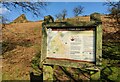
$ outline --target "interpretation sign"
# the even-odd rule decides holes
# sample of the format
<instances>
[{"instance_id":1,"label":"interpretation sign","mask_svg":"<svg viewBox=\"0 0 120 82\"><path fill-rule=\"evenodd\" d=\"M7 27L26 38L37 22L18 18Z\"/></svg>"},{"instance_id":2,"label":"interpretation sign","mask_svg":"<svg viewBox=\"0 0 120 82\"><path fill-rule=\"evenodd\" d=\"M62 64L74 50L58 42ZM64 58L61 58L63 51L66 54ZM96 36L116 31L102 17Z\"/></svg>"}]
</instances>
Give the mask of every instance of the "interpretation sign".
<instances>
[{"instance_id":1,"label":"interpretation sign","mask_svg":"<svg viewBox=\"0 0 120 82\"><path fill-rule=\"evenodd\" d=\"M64 60L73 60L82 61L95 62L95 30L91 29L87 30L83 29L78 29L74 28L70 29L66 28L68 29L63 28L61 29L48 28L47 31L47 58L52 58Z\"/></svg>"},{"instance_id":2,"label":"interpretation sign","mask_svg":"<svg viewBox=\"0 0 120 82\"><path fill-rule=\"evenodd\" d=\"M100 76L100 69L102 58L102 23L97 21L81 22L74 22L72 23L68 21L69 22L53 22L47 23L47 22L45 19L42 25L41 47L40 64L39 64L43 69L43 80L53 80L53 65L56 65L60 66L77 68L84 69L91 71L96 70L94 71L95 75L92 74L91 79L93 80L94 76L96 81L96 72L98 76L97 77L99 80Z\"/></svg>"}]
</instances>

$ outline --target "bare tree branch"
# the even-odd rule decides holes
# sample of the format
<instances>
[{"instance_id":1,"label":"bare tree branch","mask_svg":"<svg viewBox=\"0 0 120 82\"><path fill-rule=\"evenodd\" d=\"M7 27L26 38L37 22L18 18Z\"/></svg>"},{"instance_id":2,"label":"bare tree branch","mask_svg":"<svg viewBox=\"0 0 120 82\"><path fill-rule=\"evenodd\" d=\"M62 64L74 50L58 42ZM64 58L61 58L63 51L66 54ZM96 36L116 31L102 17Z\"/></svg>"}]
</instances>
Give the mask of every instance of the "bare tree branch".
<instances>
[{"instance_id":1,"label":"bare tree branch","mask_svg":"<svg viewBox=\"0 0 120 82\"><path fill-rule=\"evenodd\" d=\"M67 10L66 9L62 9L64 10L60 13L55 15L55 16L57 19L61 19L64 20L67 15Z\"/></svg>"},{"instance_id":2,"label":"bare tree branch","mask_svg":"<svg viewBox=\"0 0 120 82\"><path fill-rule=\"evenodd\" d=\"M76 7L73 9L74 16L78 16L78 15L83 13L83 11L84 7L80 6Z\"/></svg>"},{"instance_id":3,"label":"bare tree branch","mask_svg":"<svg viewBox=\"0 0 120 82\"><path fill-rule=\"evenodd\" d=\"M67 15L67 10L65 8L62 12L62 15L63 21Z\"/></svg>"},{"instance_id":4,"label":"bare tree branch","mask_svg":"<svg viewBox=\"0 0 120 82\"><path fill-rule=\"evenodd\" d=\"M33 14L38 17L42 15L41 10L41 9L45 9L45 6L48 4L44 2L2 2L3 7L5 7L9 10L11 11L18 8L22 10L22 11L26 13L27 12L29 12Z\"/></svg>"},{"instance_id":5,"label":"bare tree branch","mask_svg":"<svg viewBox=\"0 0 120 82\"><path fill-rule=\"evenodd\" d=\"M107 5L109 7L108 10L110 13L111 18L114 18L119 25L120 23L120 0L117 2L112 2L109 0L107 0L108 2L104 4Z\"/></svg>"}]
</instances>

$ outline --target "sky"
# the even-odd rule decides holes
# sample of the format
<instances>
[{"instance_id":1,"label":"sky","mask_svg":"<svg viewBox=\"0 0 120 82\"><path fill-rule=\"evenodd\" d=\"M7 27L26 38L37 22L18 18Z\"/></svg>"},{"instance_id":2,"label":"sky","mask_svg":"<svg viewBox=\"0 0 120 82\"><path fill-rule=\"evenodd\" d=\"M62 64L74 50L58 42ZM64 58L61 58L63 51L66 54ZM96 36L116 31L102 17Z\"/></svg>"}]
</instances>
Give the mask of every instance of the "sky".
<instances>
[{"instance_id":1,"label":"sky","mask_svg":"<svg viewBox=\"0 0 120 82\"><path fill-rule=\"evenodd\" d=\"M108 13L107 9L108 7L104 5L103 6L104 2L47 2L48 5L44 8L46 9L41 9L42 16L38 17L33 17L33 15L28 12L23 14L27 15L26 16L28 20L33 21L43 20L44 16L49 15L53 16L55 19L55 15L60 13L60 11L61 13L63 9L66 9L67 11L67 16L66 16L67 18L74 17L73 10L73 8L78 6L80 5L84 7L83 13L79 16L86 15L90 15L92 13L97 12L102 14L106 14ZM15 10L11 10L13 11L8 10L4 7L3 7L1 8L0 9L0 15L2 12L3 16L4 16L10 20L11 21L12 21L22 14L24 13L18 8Z\"/></svg>"}]
</instances>

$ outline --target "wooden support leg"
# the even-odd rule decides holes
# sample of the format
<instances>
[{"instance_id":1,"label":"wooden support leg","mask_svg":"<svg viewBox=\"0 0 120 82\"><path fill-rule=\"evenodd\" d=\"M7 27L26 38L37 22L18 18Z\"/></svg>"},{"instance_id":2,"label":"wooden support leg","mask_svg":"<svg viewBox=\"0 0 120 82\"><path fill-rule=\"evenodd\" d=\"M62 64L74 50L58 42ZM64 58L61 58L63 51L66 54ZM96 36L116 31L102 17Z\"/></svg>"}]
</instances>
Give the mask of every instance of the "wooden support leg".
<instances>
[{"instance_id":1,"label":"wooden support leg","mask_svg":"<svg viewBox=\"0 0 120 82\"><path fill-rule=\"evenodd\" d=\"M52 82L53 80L53 68L52 67L47 65L43 65L43 79L44 81L48 81Z\"/></svg>"}]
</instances>

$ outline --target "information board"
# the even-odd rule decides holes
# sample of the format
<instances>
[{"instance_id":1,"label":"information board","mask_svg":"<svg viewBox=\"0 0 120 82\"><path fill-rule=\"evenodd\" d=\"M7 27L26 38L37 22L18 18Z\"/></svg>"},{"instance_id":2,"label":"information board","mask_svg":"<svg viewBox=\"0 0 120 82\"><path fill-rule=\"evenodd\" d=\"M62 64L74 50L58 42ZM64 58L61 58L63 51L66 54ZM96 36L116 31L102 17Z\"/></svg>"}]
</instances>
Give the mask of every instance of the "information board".
<instances>
[{"instance_id":1,"label":"information board","mask_svg":"<svg viewBox=\"0 0 120 82\"><path fill-rule=\"evenodd\" d=\"M95 31L93 30L88 30L72 29L56 29L48 28L47 31L47 58L52 58L66 60L66 59L68 60L72 60L83 61L94 62L95 60Z\"/></svg>"}]
</instances>

